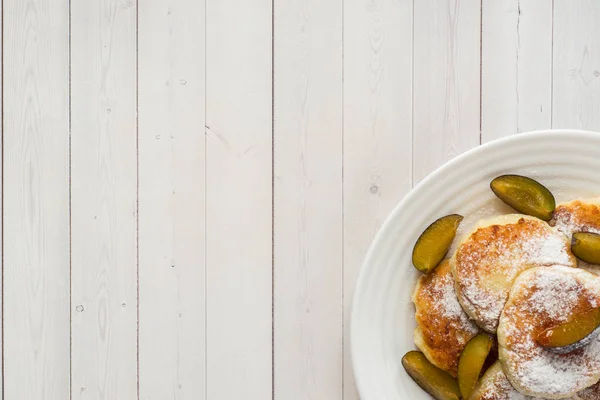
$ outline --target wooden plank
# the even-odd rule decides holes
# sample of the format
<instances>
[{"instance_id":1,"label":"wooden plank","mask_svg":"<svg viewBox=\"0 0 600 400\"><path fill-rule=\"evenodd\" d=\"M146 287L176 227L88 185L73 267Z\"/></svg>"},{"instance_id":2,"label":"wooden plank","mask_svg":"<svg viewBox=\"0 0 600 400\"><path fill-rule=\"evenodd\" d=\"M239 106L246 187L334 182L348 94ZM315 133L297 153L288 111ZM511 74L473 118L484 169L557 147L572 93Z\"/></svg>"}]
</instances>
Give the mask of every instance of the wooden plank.
<instances>
[{"instance_id":1,"label":"wooden plank","mask_svg":"<svg viewBox=\"0 0 600 400\"><path fill-rule=\"evenodd\" d=\"M545 0L534 0L528 1L514 0L504 1L484 0L482 14L482 142L486 142L519 132L551 128L552 49L552 2Z\"/></svg>"},{"instance_id":2,"label":"wooden plank","mask_svg":"<svg viewBox=\"0 0 600 400\"><path fill-rule=\"evenodd\" d=\"M275 85L274 130L275 158L274 213L275 217L274 256L274 377L275 399L342 399L342 108L342 2L325 2L317 0L277 1L275 5L274 81Z\"/></svg>"},{"instance_id":3,"label":"wooden plank","mask_svg":"<svg viewBox=\"0 0 600 400\"><path fill-rule=\"evenodd\" d=\"M168 0L139 2L139 266L140 279L139 316L139 374L141 399L205 399L205 292L204 288L205 224L205 189L204 185L205 163L205 80L204 1L173 2Z\"/></svg>"},{"instance_id":4,"label":"wooden plank","mask_svg":"<svg viewBox=\"0 0 600 400\"><path fill-rule=\"evenodd\" d=\"M3 310L4 312L4 292L2 288L2 305L0 305L0 343L3 343L4 323ZM0 268L4 268L3 258L2 255L4 254L3 229L0 229L0 241L2 245L0 249ZM0 390L0 400L2 400L4 395L4 374L0 372L0 386L3 390ZM0 170L3 177L3 167L4 169L3 158L2 143L0 143ZM0 79L0 108L3 104L2 100L3 96L3 79ZM3 65L3 40L0 40L0 65ZM3 32L2 28L3 22L3 7L0 7L0 32ZM4 127L3 116L0 125L0 134L3 138ZM3 352L4 346L0 346L0 359L4 360L4 356ZM0 273L0 287L3 288L2 283L4 273ZM3 212L0 213L0 226L3 226ZM0 185L0 199L2 199L3 185ZM2 66L2 74L4 70ZM3 205L1 210L3 211Z\"/></svg>"},{"instance_id":5,"label":"wooden plank","mask_svg":"<svg viewBox=\"0 0 600 400\"><path fill-rule=\"evenodd\" d=\"M390 211L411 187L412 156L411 145L412 119L412 0L349 0L344 3L344 99L343 194L344 198L343 215L343 264L344 346L344 400L358 399L353 379L350 350L349 320L353 293L359 270L371 240Z\"/></svg>"},{"instance_id":6,"label":"wooden plank","mask_svg":"<svg viewBox=\"0 0 600 400\"><path fill-rule=\"evenodd\" d=\"M272 97L272 0L241 1L237 0L207 0L207 114L206 196L207 340L207 399L269 399L272 395Z\"/></svg>"},{"instance_id":7,"label":"wooden plank","mask_svg":"<svg viewBox=\"0 0 600 400\"><path fill-rule=\"evenodd\" d=\"M6 399L38 399L61 400L69 397L69 184L68 160L69 144L69 58L68 43L69 13L67 0L4 0L4 29L3 80L5 84L3 104L4 150L3 181L5 189L3 199L4 221L4 344L4 393Z\"/></svg>"},{"instance_id":8,"label":"wooden plank","mask_svg":"<svg viewBox=\"0 0 600 400\"><path fill-rule=\"evenodd\" d=\"M71 3L72 95L72 189L71 193L72 219L72 395L98 399L132 399L137 397L137 223L136 78L136 1L98 0Z\"/></svg>"},{"instance_id":9,"label":"wooden plank","mask_svg":"<svg viewBox=\"0 0 600 400\"><path fill-rule=\"evenodd\" d=\"M554 19L553 92L553 110L552 119L554 128L572 128L577 129L600 130L600 116L598 112L600 108L600 4L592 0L575 0L571 1L555 0Z\"/></svg>"},{"instance_id":10,"label":"wooden plank","mask_svg":"<svg viewBox=\"0 0 600 400\"><path fill-rule=\"evenodd\" d=\"M415 2L414 19L414 34L413 149L414 183L416 184L436 168L457 155L479 144L480 120L480 0L436 0Z\"/></svg>"}]
</instances>

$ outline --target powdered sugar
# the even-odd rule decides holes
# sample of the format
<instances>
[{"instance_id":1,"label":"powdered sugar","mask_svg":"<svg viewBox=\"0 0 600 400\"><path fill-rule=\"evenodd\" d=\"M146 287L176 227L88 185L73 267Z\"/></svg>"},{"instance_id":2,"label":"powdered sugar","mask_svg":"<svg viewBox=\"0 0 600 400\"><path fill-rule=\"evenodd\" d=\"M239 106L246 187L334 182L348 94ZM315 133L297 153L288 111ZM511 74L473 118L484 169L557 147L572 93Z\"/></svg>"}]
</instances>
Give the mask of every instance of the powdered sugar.
<instances>
[{"instance_id":1,"label":"powdered sugar","mask_svg":"<svg viewBox=\"0 0 600 400\"><path fill-rule=\"evenodd\" d=\"M417 288L416 297L425 296L426 299L421 301L427 306L427 309L419 309L417 313L427 313L430 319L444 319L451 327L459 332L468 334L469 338L478 333L479 329L463 310L457 298L454 287L454 281L448 265L441 265L432 275L422 278L422 282ZM419 299L416 306L420 305Z\"/></svg>"},{"instance_id":2,"label":"powdered sugar","mask_svg":"<svg viewBox=\"0 0 600 400\"><path fill-rule=\"evenodd\" d=\"M415 342L432 363L456 376L459 356L469 340L479 332L479 327L465 314L458 301L454 289L454 281L448 263L444 262L431 274L421 277L414 293L413 298L417 311L416 316L418 327L415 337Z\"/></svg>"},{"instance_id":3,"label":"powdered sugar","mask_svg":"<svg viewBox=\"0 0 600 400\"><path fill-rule=\"evenodd\" d=\"M417 287L415 292L416 304L418 308L422 304L426 309L418 309L417 313L427 313L430 318L445 319L455 328L468 333L476 334L479 329L463 310L456 296L454 285L454 280L448 264L443 263L431 275L422 277L420 283Z\"/></svg>"},{"instance_id":4,"label":"powdered sugar","mask_svg":"<svg viewBox=\"0 0 600 400\"><path fill-rule=\"evenodd\" d=\"M528 264L539 265L571 265L572 263L568 248L565 242L565 238L558 234L548 234L544 235L536 235L521 243L521 248L523 256L524 262Z\"/></svg>"},{"instance_id":5,"label":"powdered sugar","mask_svg":"<svg viewBox=\"0 0 600 400\"><path fill-rule=\"evenodd\" d=\"M572 215L565 215L564 217L556 218L553 222L555 228L566 235L570 237L573 233L580 232L588 232L600 234L600 229L595 226L587 226L578 222Z\"/></svg>"},{"instance_id":6,"label":"powdered sugar","mask_svg":"<svg viewBox=\"0 0 600 400\"><path fill-rule=\"evenodd\" d=\"M576 200L569 203L560 205L556 208L553 219L551 223L555 228L569 237L576 232L588 232L600 234L600 203L598 199L586 201Z\"/></svg>"},{"instance_id":7,"label":"powdered sugar","mask_svg":"<svg viewBox=\"0 0 600 400\"><path fill-rule=\"evenodd\" d=\"M582 294L582 288L580 283L574 279L566 279L561 274L547 273L543 274L538 274L537 279L531 281L526 284L524 294L529 295L528 300L528 307L534 312L541 314L545 314L545 318L551 319L559 323L566 321L571 314L573 308L577 305ZM539 288L543 288L543 290L536 290Z\"/></svg>"},{"instance_id":8,"label":"powdered sugar","mask_svg":"<svg viewBox=\"0 0 600 400\"><path fill-rule=\"evenodd\" d=\"M600 365L595 358L591 358L589 363L583 362L575 362L570 358L565 358L559 355L546 352L539 352L537 356L519 366L517 372L521 386L533 390L542 394L552 395L568 393L572 393L585 388L590 379L595 380L588 371L593 370L599 371ZM597 341L593 349L597 353L599 347Z\"/></svg>"},{"instance_id":9,"label":"powdered sugar","mask_svg":"<svg viewBox=\"0 0 600 400\"><path fill-rule=\"evenodd\" d=\"M468 276L461 281L462 285L462 290L463 300L466 309L471 311L473 316L483 328L490 332L494 332L497 326L497 320L501 313L504 306L505 296L494 291L479 286L479 278L475 276ZM511 279L509 274L506 279Z\"/></svg>"},{"instance_id":10,"label":"powdered sugar","mask_svg":"<svg viewBox=\"0 0 600 400\"><path fill-rule=\"evenodd\" d=\"M499 362L491 367L485 374L482 379L480 385L477 389L477 395L473 396L479 400L528 400L532 398L521 393L514 389L510 382L504 373Z\"/></svg>"},{"instance_id":11,"label":"powdered sugar","mask_svg":"<svg viewBox=\"0 0 600 400\"><path fill-rule=\"evenodd\" d=\"M490 332L495 332L499 318L507 298L512 283L521 272L529 268L538 266L559 265L573 266L574 262L565 236L538 220L522 219L515 223L503 225L492 225L478 229L456 252L456 276L461 300L467 311L483 328Z\"/></svg>"},{"instance_id":12,"label":"powdered sugar","mask_svg":"<svg viewBox=\"0 0 600 400\"><path fill-rule=\"evenodd\" d=\"M475 395L470 397L479 400L542 400L542 398L528 396L516 390L512 385L503 371L499 362L490 367L482 378L479 386L477 387ZM598 400L598 389L599 385L584 391L590 395L576 397L569 397L570 400Z\"/></svg>"},{"instance_id":13,"label":"powdered sugar","mask_svg":"<svg viewBox=\"0 0 600 400\"><path fill-rule=\"evenodd\" d=\"M447 318L455 319L460 322L460 326L468 332L477 333L478 329L477 327L464 311L458 301L455 291L453 278L451 274L446 274L436 285L436 289L440 295L439 302L434 303L434 307L437 307L441 315Z\"/></svg>"},{"instance_id":14,"label":"powdered sugar","mask_svg":"<svg viewBox=\"0 0 600 400\"><path fill-rule=\"evenodd\" d=\"M600 383L597 383L591 387L579 393L578 394L579 399L582 400L596 400L600 399Z\"/></svg>"},{"instance_id":15,"label":"powdered sugar","mask_svg":"<svg viewBox=\"0 0 600 400\"><path fill-rule=\"evenodd\" d=\"M587 310L600 299L600 291L597 283L598 279L587 272L571 268L558 266L545 268L537 268L524 272L515 282L510 298L502 315L498 332L500 356L504 363L508 377L517 388L539 396L553 396L570 395L587 387L596 382L600 376L600 340L596 340L582 349L563 355L553 353L538 345L535 338L545 327L566 321L576 310Z\"/></svg>"},{"instance_id":16,"label":"powdered sugar","mask_svg":"<svg viewBox=\"0 0 600 400\"><path fill-rule=\"evenodd\" d=\"M575 232L579 231L578 226L574 221L571 215L565 215L565 216L554 220L553 223L554 227L561 232L570 237Z\"/></svg>"}]
</instances>

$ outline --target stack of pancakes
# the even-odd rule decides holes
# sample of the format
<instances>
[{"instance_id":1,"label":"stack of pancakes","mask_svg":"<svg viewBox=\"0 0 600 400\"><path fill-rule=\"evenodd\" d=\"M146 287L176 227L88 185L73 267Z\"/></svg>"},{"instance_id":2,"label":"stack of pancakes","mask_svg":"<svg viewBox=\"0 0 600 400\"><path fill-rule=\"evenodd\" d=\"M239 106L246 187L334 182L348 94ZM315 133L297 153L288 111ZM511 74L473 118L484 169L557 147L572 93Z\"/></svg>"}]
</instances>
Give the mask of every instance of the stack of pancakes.
<instances>
[{"instance_id":1,"label":"stack of pancakes","mask_svg":"<svg viewBox=\"0 0 600 400\"><path fill-rule=\"evenodd\" d=\"M533 217L519 214L509 214L480 222L462 238L451 258L442 262L433 272L420 278L413 294L417 324L414 337L417 346L433 364L456 377L460 354L470 339L484 331L497 336L499 360L486 371L469 400L550 399L600 399L600 338L582 348L567 354L556 354L540 346L534 338L545 329L567 321L572 316L600 306L600 267L579 263L570 250L571 236L574 232L587 232L600 233L600 199L563 203L556 208L553 220L549 223Z\"/></svg>"}]
</instances>

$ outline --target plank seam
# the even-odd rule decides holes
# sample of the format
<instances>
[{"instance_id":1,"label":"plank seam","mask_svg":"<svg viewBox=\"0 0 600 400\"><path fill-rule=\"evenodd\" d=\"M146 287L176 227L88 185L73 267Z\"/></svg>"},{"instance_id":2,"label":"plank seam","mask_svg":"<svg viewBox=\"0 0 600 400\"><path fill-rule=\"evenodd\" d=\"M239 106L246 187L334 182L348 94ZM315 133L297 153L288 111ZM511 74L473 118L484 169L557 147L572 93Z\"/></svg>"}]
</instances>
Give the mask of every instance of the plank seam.
<instances>
[{"instance_id":1,"label":"plank seam","mask_svg":"<svg viewBox=\"0 0 600 400\"><path fill-rule=\"evenodd\" d=\"M72 17L71 0L68 0L68 17L69 21L68 28L68 72L69 76L68 87L68 128L69 132L68 143L68 175L69 197L68 203L69 211L69 293L69 321L70 325L69 340L69 398L72 399L73 387L73 378L72 374L73 370L72 365L73 343L72 296L72 238L72 146L71 142L72 136L72 54L71 33Z\"/></svg>"},{"instance_id":2,"label":"plank seam","mask_svg":"<svg viewBox=\"0 0 600 400\"><path fill-rule=\"evenodd\" d=\"M2 22L0 28L2 47L1 51L2 53L0 81L2 94L0 101L0 115L2 128L1 139L2 172L0 178L2 189L1 203L0 205L2 217L1 236L0 240L2 253L1 256L2 266L1 277L2 275L1 290L1 298L2 302L1 306L2 310L2 334L1 349L2 353L1 357L2 387L1 386L2 399L4 399L5 387L5 351L4 353L5 345L4 341L5 335L5 312L4 289L4 265L5 267L4 258L5 250L4 241L4 159L5 161L4 152L5 148L4 141L4 86L4 52L5 48L4 43L4 28L5 24L4 17L4 0L0 0L0 6L2 14L1 18Z\"/></svg>"},{"instance_id":3,"label":"plank seam","mask_svg":"<svg viewBox=\"0 0 600 400\"><path fill-rule=\"evenodd\" d=\"M275 86L275 0L271 0L271 73L272 77L271 86L271 160L271 232L272 239L271 248L271 260L272 264L271 273L272 285L271 306L271 328L272 350L271 354L272 370L271 378L272 400L275 400Z\"/></svg>"},{"instance_id":4,"label":"plank seam","mask_svg":"<svg viewBox=\"0 0 600 400\"><path fill-rule=\"evenodd\" d=\"M410 124L411 130L411 149L410 178L410 188L414 187L414 182L415 178L414 173L414 141L414 102L415 104L414 95L414 86L415 76L414 72L415 66L415 35L414 31L415 11L415 0L412 0L412 5L411 10L412 14L411 29L411 120Z\"/></svg>"},{"instance_id":5,"label":"plank seam","mask_svg":"<svg viewBox=\"0 0 600 400\"><path fill-rule=\"evenodd\" d=\"M344 255L345 243L345 203L344 199L345 187L345 176L344 172L345 160L345 155L344 151L345 147L345 112L345 95L344 90L345 86L344 82L345 74L345 20L345 0L341 0L341 98L342 102L341 109L341 318L341 382L341 394L342 400L345 398L345 387L346 381L345 377L346 373L346 360L345 353L346 349L345 298L345 259Z\"/></svg>"},{"instance_id":6,"label":"plank seam","mask_svg":"<svg viewBox=\"0 0 600 400\"><path fill-rule=\"evenodd\" d=\"M207 180L207 126L207 53L207 4L209 0L204 0L204 126L203 130L204 144L204 213L203 217L204 219L204 400L207 400L208 396L208 375L207 370L208 366L207 357L208 340L207 331L207 314L208 310L207 303L207 267L207 254L208 250L207 243L207 193L208 189L206 184Z\"/></svg>"},{"instance_id":7,"label":"plank seam","mask_svg":"<svg viewBox=\"0 0 600 400\"><path fill-rule=\"evenodd\" d=\"M520 101L519 74L519 63L521 40L520 36L521 4L520 0L517 0L517 20L516 29L517 43L516 54L515 77L515 92L516 104L515 111L516 115L515 116L516 132L517 134L521 132L519 125L519 106Z\"/></svg>"},{"instance_id":8,"label":"plank seam","mask_svg":"<svg viewBox=\"0 0 600 400\"><path fill-rule=\"evenodd\" d=\"M483 117L482 98L483 89L482 85L483 77L483 33L483 0L480 0L480 73L479 82L480 86L479 95L479 117L480 115L479 122L479 145L483 144L482 133L482 121Z\"/></svg>"},{"instance_id":9,"label":"plank seam","mask_svg":"<svg viewBox=\"0 0 600 400\"><path fill-rule=\"evenodd\" d=\"M136 385L137 399L140 399L140 323L140 277L139 273L140 269L139 254L140 256L139 241L139 189L140 185L139 150L139 0L136 0L136 16L135 20L136 26L135 49L136 53L135 63L136 73L135 81L136 87L135 103L136 111L136 163L136 303L137 314L136 319L136 378L137 380Z\"/></svg>"},{"instance_id":10,"label":"plank seam","mask_svg":"<svg viewBox=\"0 0 600 400\"><path fill-rule=\"evenodd\" d=\"M554 75L554 22L555 0L552 0L551 7L552 7L551 14L551 54L550 61L551 65L550 84L550 98L551 96L550 103L550 128L553 129L554 125L553 113L554 109L553 103L554 101L554 87L553 83Z\"/></svg>"}]
</instances>

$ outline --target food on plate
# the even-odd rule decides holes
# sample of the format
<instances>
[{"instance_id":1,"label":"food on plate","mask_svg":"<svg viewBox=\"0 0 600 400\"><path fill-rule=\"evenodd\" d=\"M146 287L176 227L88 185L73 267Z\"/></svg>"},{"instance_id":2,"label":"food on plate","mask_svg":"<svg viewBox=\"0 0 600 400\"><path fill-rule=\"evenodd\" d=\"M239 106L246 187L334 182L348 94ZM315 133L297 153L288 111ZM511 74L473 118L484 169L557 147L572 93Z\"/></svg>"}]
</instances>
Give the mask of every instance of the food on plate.
<instances>
[{"instance_id":1,"label":"food on plate","mask_svg":"<svg viewBox=\"0 0 600 400\"><path fill-rule=\"evenodd\" d=\"M411 351L402 358L402 363L406 371L417 384L437 400L459 400L461 397L457 382L451 375L430 363L427 359L421 352Z\"/></svg>"},{"instance_id":2,"label":"food on plate","mask_svg":"<svg viewBox=\"0 0 600 400\"><path fill-rule=\"evenodd\" d=\"M456 293L460 303L469 316L482 328L491 334L496 332L498 321L513 282L522 271L534 267L554 265L576 266L576 261L570 250L569 243L565 235L557 231L545 222L537 218L520 214L509 214L482 221L476 224L473 230L464 236L451 260L452 269L455 280Z\"/></svg>"},{"instance_id":3,"label":"food on plate","mask_svg":"<svg viewBox=\"0 0 600 400\"><path fill-rule=\"evenodd\" d=\"M470 340L461 354L458 367L458 378L459 388L463 398L468 398L479 380L484 364L492 348L493 342L493 338L487 334L482 333Z\"/></svg>"},{"instance_id":4,"label":"food on plate","mask_svg":"<svg viewBox=\"0 0 600 400\"><path fill-rule=\"evenodd\" d=\"M451 255L447 254L452 245L463 217L457 214L442 217L430 225L417 240L412 255L413 265L424 274L419 277L412 298L416 312L415 344L420 351L411 351L404 356L402 363L407 372L425 391L438 400L538 400L549 399L600 400L600 197L556 204L553 194L539 182L527 177L515 175L503 175L493 180L490 185L496 196L521 213L497 216L477 222L461 237ZM465 223L475 220L471 215Z\"/></svg>"},{"instance_id":5,"label":"food on plate","mask_svg":"<svg viewBox=\"0 0 600 400\"><path fill-rule=\"evenodd\" d=\"M556 205L554 196L547 188L538 182L530 178L517 175L504 175L496 178L491 182L490 186L493 192L504 202L515 209L520 213L530 215L546 221L551 219Z\"/></svg>"},{"instance_id":6,"label":"food on plate","mask_svg":"<svg viewBox=\"0 0 600 400\"><path fill-rule=\"evenodd\" d=\"M577 400L596 400L600 399L600 382L582 391L577 394Z\"/></svg>"},{"instance_id":7,"label":"food on plate","mask_svg":"<svg viewBox=\"0 0 600 400\"><path fill-rule=\"evenodd\" d=\"M551 349L554 353L564 354L572 352L590 344L592 340L596 340L600 324L600 308L597 307L582 313L574 315L567 321L557 325L544 329L536 338L537 342L542 346Z\"/></svg>"},{"instance_id":8,"label":"food on plate","mask_svg":"<svg viewBox=\"0 0 600 400\"><path fill-rule=\"evenodd\" d=\"M456 235L457 230L463 218L461 215L453 214L440 218L427 227L417 240L413 249L412 258L413 265L420 271L427 274L436 268L446 255Z\"/></svg>"},{"instance_id":9,"label":"food on plate","mask_svg":"<svg viewBox=\"0 0 600 400\"><path fill-rule=\"evenodd\" d=\"M585 199L578 199L558 204L555 210L553 218L550 222L551 225L571 238L574 233L584 232L600 234L600 197ZM578 262L578 266L600 276L600 266L587 263L580 258Z\"/></svg>"},{"instance_id":10,"label":"food on plate","mask_svg":"<svg viewBox=\"0 0 600 400\"><path fill-rule=\"evenodd\" d=\"M528 400L532 398L521 393L514 389L510 382L504 373L501 364L498 360L488 369L486 371L473 391L469 398L465 398L468 400Z\"/></svg>"},{"instance_id":11,"label":"food on plate","mask_svg":"<svg viewBox=\"0 0 600 400\"><path fill-rule=\"evenodd\" d=\"M550 224L554 226L560 231L571 237L572 234L578 232L587 232L600 234L600 197L584 200L576 200L559 204L555 210L553 218Z\"/></svg>"},{"instance_id":12,"label":"food on plate","mask_svg":"<svg viewBox=\"0 0 600 400\"><path fill-rule=\"evenodd\" d=\"M431 363L448 372L453 376L457 376L459 356L469 341L480 332L479 328L464 312L459 303L454 290L454 280L451 273L449 262L445 259L432 273L420 277L413 293L413 301L415 305L417 327L414 333L414 340L417 348L421 350Z\"/></svg>"},{"instance_id":13,"label":"food on plate","mask_svg":"<svg viewBox=\"0 0 600 400\"><path fill-rule=\"evenodd\" d=\"M600 265L600 234L584 232L573 233L571 248L574 255L579 259L589 264Z\"/></svg>"},{"instance_id":14,"label":"food on plate","mask_svg":"<svg viewBox=\"0 0 600 400\"><path fill-rule=\"evenodd\" d=\"M513 387L503 371L501 363L498 361L486 370L485 374L481 377L479 382L469 398L465 400L540 400L539 397L533 397L522 394ZM591 397L583 398L576 395L565 400L598 400L600 397Z\"/></svg>"},{"instance_id":15,"label":"food on plate","mask_svg":"<svg viewBox=\"0 0 600 400\"><path fill-rule=\"evenodd\" d=\"M500 319L498 330L499 356L503 369L512 385L521 393L531 396L553 399L560 399L570 397L596 383L600 378L600 340L594 340L586 346L576 351L566 354L557 354L541 346L536 339L541 332L550 327L566 322L575 315L580 315L600 305L600 278L586 271L562 266L554 266L530 269L524 272L516 279Z\"/></svg>"}]
</instances>

